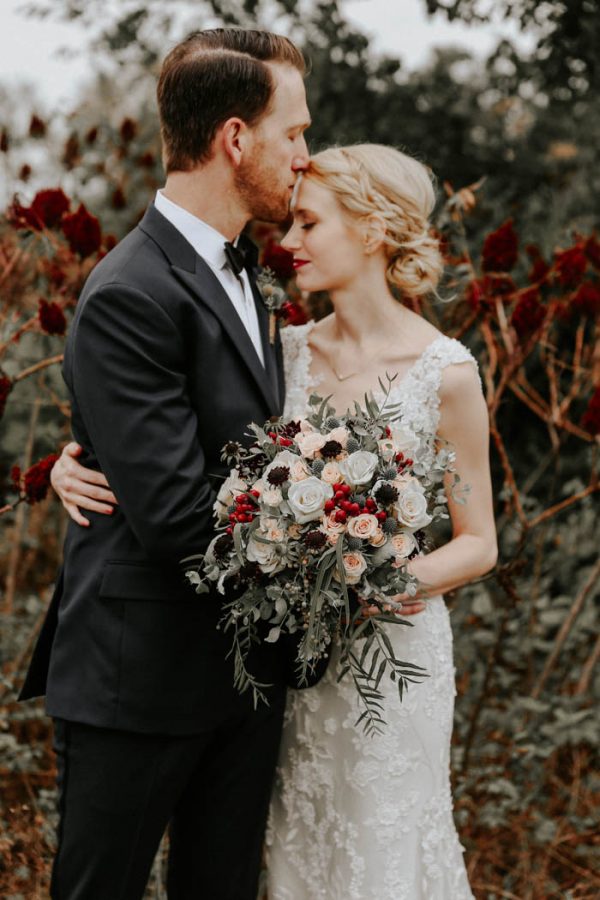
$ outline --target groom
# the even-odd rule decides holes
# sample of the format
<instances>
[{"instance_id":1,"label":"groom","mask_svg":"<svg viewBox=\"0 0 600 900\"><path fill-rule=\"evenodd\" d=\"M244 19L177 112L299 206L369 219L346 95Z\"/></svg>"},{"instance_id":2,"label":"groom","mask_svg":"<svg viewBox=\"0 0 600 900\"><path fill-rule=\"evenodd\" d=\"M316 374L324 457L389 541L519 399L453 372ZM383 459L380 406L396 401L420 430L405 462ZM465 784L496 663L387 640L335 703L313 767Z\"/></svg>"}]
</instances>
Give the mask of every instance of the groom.
<instances>
[{"instance_id":1,"label":"groom","mask_svg":"<svg viewBox=\"0 0 600 900\"><path fill-rule=\"evenodd\" d=\"M248 423L282 413L284 394L280 341L270 342L268 316L254 282L255 248L239 234L249 219L284 221L296 179L309 160L303 134L310 122L303 83L304 60L289 40L266 32L219 29L194 33L169 53L160 74L157 92L167 181L139 225L93 271L80 298L65 351L64 376L71 394L73 435L83 449L81 463L105 473L119 503L111 517L91 513L91 528L70 527L64 550L64 567L20 698L47 694L47 712L54 717L60 804L59 840L50 893L55 900L135 900L142 897L153 859L166 826L170 823L169 900L255 900L263 835L285 701L285 667L278 644L261 647L254 666L262 681L272 683L268 705L253 709L250 696L236 694L226 636L217 630L219 600L196 596L184 582L177 561L206 547L212 536L216 477L227 472L219 450L228 439L242 439Z\"/></svg>"}]
</instances>

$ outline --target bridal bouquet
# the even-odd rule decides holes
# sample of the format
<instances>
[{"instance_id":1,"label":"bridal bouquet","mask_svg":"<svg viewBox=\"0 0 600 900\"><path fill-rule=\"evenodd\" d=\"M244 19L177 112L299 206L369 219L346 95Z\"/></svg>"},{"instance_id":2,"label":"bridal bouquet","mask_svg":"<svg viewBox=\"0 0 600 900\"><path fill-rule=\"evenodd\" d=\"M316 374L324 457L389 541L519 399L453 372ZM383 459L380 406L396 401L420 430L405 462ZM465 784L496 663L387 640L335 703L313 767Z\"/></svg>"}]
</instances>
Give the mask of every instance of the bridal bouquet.
<instances>
[{"instance_id":1,"label":"bridal bouquet","mask_svg":"<svg viewBox=\"0 0 600 900\"><path fill-rule=\"evenodd\" d=\"M401 606L393 597L403 593L416 594L417 581L407 570L407 562L421 551L427 538L425 530L435 519L447 518L447 501L442 482L454 463L454 454L447 448L434 446L431 436L410 430L398 418L397 408L386 405L394 378L388 378L381 405L367 395L364 404L340 416L318 395L310 396L310 414L303 420L250 425L251 445L246 447L232 441L224 447L223 458L234 468L221 487L214 507L218 533L203 556L185 559L186 574L198 593L207 592L212 582L223 595L227 583L234 589L225 605L221 627L232 632L236 688L253 690L255 703L264 698L261 685L248 669L247 660L252 643L277 641L283 633L298 635L297 663L301 682L338 635L341 646L342 676L351 676L363 705L362 720L367 731L379 730L383 724L380 684L385 671L398 684L400 699L407 684L426 675L422 667L396 658L386 627L411 625L399 617ZM374 606L380 611L365 618L364 605Z\"/></svg>"}]
</instances>

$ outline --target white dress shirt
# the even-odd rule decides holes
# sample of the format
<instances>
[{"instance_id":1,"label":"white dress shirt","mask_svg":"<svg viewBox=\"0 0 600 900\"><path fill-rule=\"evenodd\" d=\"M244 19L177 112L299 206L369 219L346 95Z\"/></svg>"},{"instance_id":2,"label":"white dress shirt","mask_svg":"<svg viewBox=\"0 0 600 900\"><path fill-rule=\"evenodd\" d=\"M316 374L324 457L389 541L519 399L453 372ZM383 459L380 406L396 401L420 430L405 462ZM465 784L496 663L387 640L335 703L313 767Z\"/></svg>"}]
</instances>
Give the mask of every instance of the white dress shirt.
<instances>
[{"instance_id":1,"label":"white dress shirt","mask_svg":"<svg viewBox=\"0 0 600 900\"><path fill-rule=\"evenodd\" d=\"M227 239L214 228L170 200L160 190L156 192L155 207L182 235L211 268L229 297L250 338L261 363L265 365L263 349L255 303L247 273L244 268L237 277L228 264L224 246Z\"/></svg>"}]
</instances>

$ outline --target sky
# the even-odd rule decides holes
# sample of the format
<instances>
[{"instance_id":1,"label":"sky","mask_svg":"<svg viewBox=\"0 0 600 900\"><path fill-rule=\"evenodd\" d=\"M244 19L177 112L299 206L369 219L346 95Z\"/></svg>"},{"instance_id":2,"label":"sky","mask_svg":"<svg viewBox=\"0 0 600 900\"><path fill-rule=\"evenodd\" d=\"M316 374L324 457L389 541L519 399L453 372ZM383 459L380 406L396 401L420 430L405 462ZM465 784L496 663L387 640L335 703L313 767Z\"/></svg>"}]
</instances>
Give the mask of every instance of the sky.
<instances>
[{"instance_id":1,"label":"sky","mask_svg":"<svg viewBox=\"0 0 600 900\"><path fill-rule=\"evenodd\" d=\"M84 53L70 58L61 58L57 52L62 45L75 50L86 41L80 27L73 24L33 20L19 13L25 0L0 0L0 83L9 85L24 81L34 85L46 106L59 109L74 96L89 67ZM496 45L500 36L509 36L526 48L528 42L513 23L499 23L474 28L458 23L449 23L441 15L430 21L425 14L423 0L344 0L342 7L349 19L372 37L375 49L398 56L408 70L414 69L426 62L434 46L453 44L466 47L474 54L484 56Z\"/></svg>"}]
</instances>

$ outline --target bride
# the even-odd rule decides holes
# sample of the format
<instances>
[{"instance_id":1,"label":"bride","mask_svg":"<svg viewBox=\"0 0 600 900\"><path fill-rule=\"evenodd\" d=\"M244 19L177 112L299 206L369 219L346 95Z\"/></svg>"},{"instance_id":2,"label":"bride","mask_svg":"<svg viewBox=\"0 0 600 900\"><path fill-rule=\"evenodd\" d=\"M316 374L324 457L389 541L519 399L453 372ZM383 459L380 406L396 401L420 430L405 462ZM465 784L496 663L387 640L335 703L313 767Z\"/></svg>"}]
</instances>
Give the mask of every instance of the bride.
<instances>
[{"instance_id":1,"label":"bride","mask_svg":"<svg viewBox=\"0 0 600 900\"><path fill-rule=\"evenodd\" d=\"M451 627L442 594L487 572L494 566L497 554L489 468L487 413L474 358L462 344L445 336L395 297L433 294L443 267L437 241L430 234L429 217L434 204L434 193L427 168L398 150L374 144L327 149L312 158L295 198L293 224L282 244L293 253L298 285L304 292L328 291L334 310L325 320L282 329L286 383L285 417L304 416L309 395L316 390L341 413L368 392L378 395L378 378L398 374L388 402L399 407L403 422L447 440L455 449L457 473L470 488L467 502L448 496L453 538L443 546L408 564L422 585L416 598L402 597L402 615L409 615L413 627L388 626L396 657L424 666L429 677L409 690L400 704L395 684L386 686L385 733L369 738L354 724L359 714L354 688L344 679L338 683L339 655L334 651L326 676L312 689L290 693L267 835L269 900L465 900L472 897L453 819L449 772L454 689ZM97 491L63 476L57 466L52 481L73 518L83 521L75 504L100 511Z\"/></svg>"}]
</instances>

